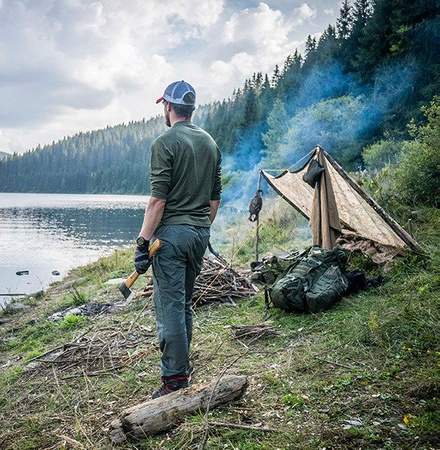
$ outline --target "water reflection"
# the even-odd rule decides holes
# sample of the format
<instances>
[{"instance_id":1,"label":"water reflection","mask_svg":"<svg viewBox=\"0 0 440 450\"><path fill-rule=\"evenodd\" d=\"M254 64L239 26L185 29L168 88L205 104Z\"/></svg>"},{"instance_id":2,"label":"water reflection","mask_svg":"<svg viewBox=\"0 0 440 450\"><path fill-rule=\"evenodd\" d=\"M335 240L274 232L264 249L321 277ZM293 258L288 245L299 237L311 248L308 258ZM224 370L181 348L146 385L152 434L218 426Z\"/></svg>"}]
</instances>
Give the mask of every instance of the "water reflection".
<instances>
[{"instance_id":1,"label":"water reflection","mask_svg":"<svg viewBox=\"0 0 440 450\"><path fill-rule=\"evenodd\" d=\"M147 197L126 196L61 195L57 194L0 194L0 294L32 293L48 287L51 282L59 280L73 268L87 263L112 253L114 249L132 245L141 227ZM17 271L29 270L29 276L16 276ZM9 298L4 295L0 295L0 304ZM58 271L60 276L53 275L53 271Z\"/></svg>"},{"instance_id":2,"label":"water reflection","mask_svg":"<svg viewBox=\"0 0 440 450\"><path fill-rule=\"evenodd\" d=\"M23 209L19 208L9 209L0 209L0 230L12 227L17 227L23 230L50 232L59 239L77 240L83 244L100 247L117 245L118 246L132 243L139 231L142 221L144 210L128 208L120 209L106 209L102 208L94 209L89 207L85 209L65 208L37 208Z\"/></svg>"}]
</instances>

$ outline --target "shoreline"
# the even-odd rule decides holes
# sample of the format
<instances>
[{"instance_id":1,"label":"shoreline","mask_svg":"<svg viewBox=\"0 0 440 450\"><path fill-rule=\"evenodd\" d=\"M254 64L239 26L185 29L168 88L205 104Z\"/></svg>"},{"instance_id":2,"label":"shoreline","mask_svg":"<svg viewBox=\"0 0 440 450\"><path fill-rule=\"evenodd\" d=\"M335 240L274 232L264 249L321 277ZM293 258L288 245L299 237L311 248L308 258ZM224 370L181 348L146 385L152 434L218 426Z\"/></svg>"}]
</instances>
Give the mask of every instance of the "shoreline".
<instances>
[{"instance_id":1,"label":"shoreline","mask_svg":"<svg viewBox=\"0 0 440 450\"><path fill-rule=\"evenodd\" d=\"M0 228L2 232L2 243L0 267L0 290L2 303L6 303L16 294L32 295L37 292L48 288L51 284L61 278L51 273L58 270L64 278L74 268L94 261L105 255L109 255L112 249L120 249L130 245L134 240L141 225L148 196L126 194L122 195L92 194L0 193ZM29 271L30 275L17 276L15 272Z\"/></svg>"},{"instance_id":2,"label":"shoreline","mask_svg":"<svg viewBox=\"0 0 440 450\"><path fill-rule=\"evenodd\" d=\"M69 269L67 273L58 280L54 280L41 289L28 293L16 293L10 294L6 292L3 296L0 292L0 311L7 309L10 304L22 302L20 300L30 299L28 300L38 299L43 297L53 290L57 290L58 288L62 288L64 284L69 284L72 282L71 278L73 273L81 270L98 263L100 260L111 257L116 253L123 253L129 251L132 247L132 245L127 245L125 246L111 249L111 253L99 256L85 263L82 263Z\"/></svg>"}]
</instances>

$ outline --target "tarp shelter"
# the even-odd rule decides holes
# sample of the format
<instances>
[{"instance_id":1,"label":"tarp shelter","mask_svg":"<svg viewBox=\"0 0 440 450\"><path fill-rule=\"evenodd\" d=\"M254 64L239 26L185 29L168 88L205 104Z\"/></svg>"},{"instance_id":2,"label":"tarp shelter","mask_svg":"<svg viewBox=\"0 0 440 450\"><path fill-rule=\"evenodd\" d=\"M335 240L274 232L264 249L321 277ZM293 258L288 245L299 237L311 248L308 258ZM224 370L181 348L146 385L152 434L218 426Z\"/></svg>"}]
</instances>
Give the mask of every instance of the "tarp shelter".
<instances>
[{"instance_id":1,"label":"tarp shelter","mask_svg":"<svg viewBox=\"0 0 440 450\"><path fill-rule=\"evenodd\" d=\"M311 218L313 209L315 190L303 180L303 176L307 171L312 160L319 159L324 162L325 170L325 175L332 188L342 231L343 233L350 232L364 239L372 241L386 247L392 247L399 252L408 248L420 249L420 245L393 219L357 184L331 156L318 146L314 150L301 168L295 171L286 170L277 176L273 176L266 170L262 170L262 174L272 188L284 199L307 219Z\"/></svg>"}]
</instances>

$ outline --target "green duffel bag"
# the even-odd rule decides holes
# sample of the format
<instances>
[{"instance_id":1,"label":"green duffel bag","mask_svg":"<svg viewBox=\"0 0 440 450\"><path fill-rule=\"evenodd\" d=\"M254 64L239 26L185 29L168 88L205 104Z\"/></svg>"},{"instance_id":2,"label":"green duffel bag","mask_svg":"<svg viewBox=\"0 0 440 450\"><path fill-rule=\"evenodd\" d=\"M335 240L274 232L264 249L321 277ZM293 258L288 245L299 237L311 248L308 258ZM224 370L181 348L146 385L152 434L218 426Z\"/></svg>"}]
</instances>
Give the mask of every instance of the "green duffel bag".
<instances>
[{"instance_id":1,"label":"green duffel bag","mask_svg":"<svg viewBox=\"0 0 440 450\"><path fill-rule=\"evenodd\" d=\"M269 289L271 299L274 306L288 311L303 312L307 310L305 298L305 293L309 288L316 277L316 279L326 270L327 265L323 263L324 257L329 255L326 250L318 249L315 247L308 252L308 255L299 259L287 270L285 274L278 278L274 284Z\"/></svg>"},{"instance_id":2,"label":"green duffel bag","mask_svg":"<svg viewBox=\"0 0 440 450\"><path fill-rule=\"evenodd\" d=\"M346 277L338 266L332 265L319 277L305 294L307 308L310 312L315 313L329 309L340 297L347 289L349 284Z\"/></svg>"},{"instance_id":3,"label":"green duffel bag","mask_svg":"<svg viewBox=\"0 0 440 450\"><path fill-rule=\"evenodd\" d=\"M312 290L316 283L331 266L345 266L347 259L345 252L339 249L324 249L317 247L312 247L304 257L300 257L295 263L291 265L287 271L278 278L272 286L266 288L266 292L269 296L274 306L284 309L288 311L302 312L311 310L307 303L306 293L310 292L317 297L321 290L319 286ZM321 282L327 286L331 280L325 279ZM266 294L266 307L269 307L268 297ZM326 302L319 297L318 303ZM330 270L328 277L335 274ZM339 278L338 274L335 278ZM325 297L326 294L321 294Z\"/></svg>"}]
</instances>

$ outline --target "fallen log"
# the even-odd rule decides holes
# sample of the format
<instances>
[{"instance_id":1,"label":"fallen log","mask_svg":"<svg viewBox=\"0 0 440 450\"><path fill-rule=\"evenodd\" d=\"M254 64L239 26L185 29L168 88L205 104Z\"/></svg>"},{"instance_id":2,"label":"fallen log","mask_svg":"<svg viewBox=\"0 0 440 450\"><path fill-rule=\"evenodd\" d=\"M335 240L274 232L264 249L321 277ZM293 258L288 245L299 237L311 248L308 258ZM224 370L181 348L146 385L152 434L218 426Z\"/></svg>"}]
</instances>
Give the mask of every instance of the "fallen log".
<instances>
[{"instance_id":1,"label":"fallen log","mask_svg":"<svg viewBox=\"0 0 440 450\"><path fill-rule=\"evenodd\" d=\"M230 375L217 380L193 386L143 403L124 410L118 419L111 422L110 429L110 439L113 444L120 444L131 438L138 438L163 432L175 426L182 421L184 416L202 410L210 409L241 397L247 388L247 377Z\"/></svg>"}]
</instances>

